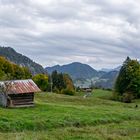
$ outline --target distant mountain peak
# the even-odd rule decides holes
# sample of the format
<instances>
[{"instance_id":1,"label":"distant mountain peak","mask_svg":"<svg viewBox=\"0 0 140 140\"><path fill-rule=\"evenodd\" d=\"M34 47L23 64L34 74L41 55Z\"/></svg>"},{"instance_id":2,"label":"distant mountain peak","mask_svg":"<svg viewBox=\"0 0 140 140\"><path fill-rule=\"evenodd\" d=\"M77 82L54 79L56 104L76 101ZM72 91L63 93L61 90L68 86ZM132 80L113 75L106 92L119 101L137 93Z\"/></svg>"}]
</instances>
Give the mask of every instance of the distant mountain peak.
<instances>
[{"instance_id":1,"label":"distant mountain peak","mask_svg":"<svg viewBox=\"0 0 140 140\"><path fill-rule=\"evenodd\" d=\"M47 72L50 73L51 73L55 70L57 70L59 72L65 73L69 74L72 78L73 80L78 79L86 79L97 76L98 74L98 72L90 66L89 65L78 62L71 62L73 63L63 65L61 66L55 65L57 66L50 67L46 67Z\"/></svg>"},{"instance_id":2,"label":"distant mountain peak","mask_svg":"<svg viewBox=\"0 0 140 140\"><path fill-rule=\"evenodd\" d=\"M86 65L80 62L73 62L69 64L80 65L82 65L80 64Z\"/></svg>"}]
</instances>

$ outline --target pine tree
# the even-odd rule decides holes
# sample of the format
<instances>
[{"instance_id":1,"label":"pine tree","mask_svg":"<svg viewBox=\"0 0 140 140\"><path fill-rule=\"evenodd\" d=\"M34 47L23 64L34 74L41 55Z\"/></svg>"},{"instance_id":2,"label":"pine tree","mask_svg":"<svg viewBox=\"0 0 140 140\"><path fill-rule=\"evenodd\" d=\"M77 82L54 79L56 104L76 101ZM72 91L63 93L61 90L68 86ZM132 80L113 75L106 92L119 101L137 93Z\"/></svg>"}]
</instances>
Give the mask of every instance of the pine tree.
<instances>
[{"instance_id":1,"label":"pine tree","mask_svg":"<svg viewBox=\"0 0 140 140\"><path fill-rule=\"evenodd\" d=\"M127 57L123 64L123 66L121 68L118 76L115 84L115 91L119 93L121 95L124 93L130 81L130 79L128 77L127 73L127 69L128 65L127 67L128 63L132 60L128 57Z\"/></svg>"},{"instance_id":2,"label":"pine tree","mask_svg":"<svg viewBox=\"0 0 140 140\"><path fill-rule=\"evenodd\" d=\"M124 62L117 79L116 82L115 86L115 90L119 95L123 95L127 93L128 94L129 92L129 95L133 96L135 98L140 98L140 65L138 61L136 60L131 60L128 56L127 58Z\"/></svg>"},{"instance_id":3,"label":"pine tree","mask_svg":"<svg viewBox=\"0 0 140 140\"><path fill-rule=\"evenodd\" d=\"M61 90L66 89L73 90L74 88L73 82L72 81L69 75L60 73L57 73L57 71L53 71L51 77L53 85L53 89L55 92L59 92L60 94Z\"/></svg>"}]
</instances>

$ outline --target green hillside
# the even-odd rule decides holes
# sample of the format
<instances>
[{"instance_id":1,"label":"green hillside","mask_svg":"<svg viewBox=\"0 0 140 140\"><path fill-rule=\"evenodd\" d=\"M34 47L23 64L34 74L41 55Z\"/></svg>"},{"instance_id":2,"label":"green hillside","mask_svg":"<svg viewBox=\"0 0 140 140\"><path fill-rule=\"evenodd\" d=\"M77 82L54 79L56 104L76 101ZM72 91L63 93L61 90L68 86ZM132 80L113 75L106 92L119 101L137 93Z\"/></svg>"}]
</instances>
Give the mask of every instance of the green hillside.
<instances>
[{"instance_id":1,"label":"green hillside","mask_svg":"<svg viewBox=\"0 0 140 140\"><path fill-rule=\"evenodd\" d=\"M82 93L78 94L75 96L69 96L58 94L44 93L36 94L35 98L36 106L32 108L6 109L0 107L0 139L3 140L64 140L97 140L127 140L132 139L136 140L140 139L140 100L135 100L133 103L129 104L122 103L110 100L112 95L111 91L95 90L90 97L84 99ZM136 103L138 106L138 108L135 108Z\"/></svg>"}]
</instances>

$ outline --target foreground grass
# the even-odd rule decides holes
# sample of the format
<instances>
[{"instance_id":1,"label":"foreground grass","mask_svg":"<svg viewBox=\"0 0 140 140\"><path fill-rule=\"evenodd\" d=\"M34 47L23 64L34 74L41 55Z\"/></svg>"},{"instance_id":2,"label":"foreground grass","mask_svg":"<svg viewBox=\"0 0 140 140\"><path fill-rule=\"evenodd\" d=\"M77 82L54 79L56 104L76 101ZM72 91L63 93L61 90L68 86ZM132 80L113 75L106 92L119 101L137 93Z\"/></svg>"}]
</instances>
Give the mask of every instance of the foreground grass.
<instances>
[{"instance_id":1,"label":"foreground grass","mask_svg":"<svg viewBox=\"0 0 140 140\"><path fill-rule=\"evenodd\" d=\"M6 133L0 133L0 139L3 140L33 140L31 139L36 140L130 140L134 139L139 140L140 138L140 125L139 121L125 121L123 122L118 124L114 123L106 124L107 125L90 126L78 127L80 128L72 127L58 128L48 131L27 131L11 133L12 132Z\"/></svg>"},{"instance_id":2,"label":"foreground grass","mask_svg":"<svg viewBox=\"0 0 140 140\"><path fill-rule=\"evenodd\" d=\"M55 94L48 94L44 93L36 95L36 106L32 108L16 109L6 109L0 108L0 139L7 139L11 140L18 139L24 140L32 139L36 140L40 139L41 140L45 139L52 140L61 140L65 139L67 140L72 139L70 140L79 139L117 139L140 139L140 108L135 109L135 104L139 104L137 105L140 106L140 101L138 100L131 104L126 104L109 100L111 96L111 92L109 91L95 90L91 97L84 99L82 94L75 96L70 96Z\"/></svg>"}]
</instances>

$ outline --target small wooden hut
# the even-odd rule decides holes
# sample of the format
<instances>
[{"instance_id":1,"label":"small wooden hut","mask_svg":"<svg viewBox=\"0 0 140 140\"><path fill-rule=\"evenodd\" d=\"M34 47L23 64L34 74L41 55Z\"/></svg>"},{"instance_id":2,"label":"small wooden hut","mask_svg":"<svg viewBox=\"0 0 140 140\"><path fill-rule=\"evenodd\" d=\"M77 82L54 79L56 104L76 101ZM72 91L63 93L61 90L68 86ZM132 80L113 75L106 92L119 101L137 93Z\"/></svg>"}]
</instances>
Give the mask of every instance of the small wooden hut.
<instances>
[{"instance_id":1,"label":"small wooden hut","mask_svg":"<svg viewBox=\"0 0 140 140\"><path fill-rule=\"evenodd\" d=\"M35 83L30 79L26 80L19 80L5 81L1 81L0 84L0 105L4 107L23 107L34 106L34 93L39 92L41 91Z\"/></svg>"}]
</instances>

